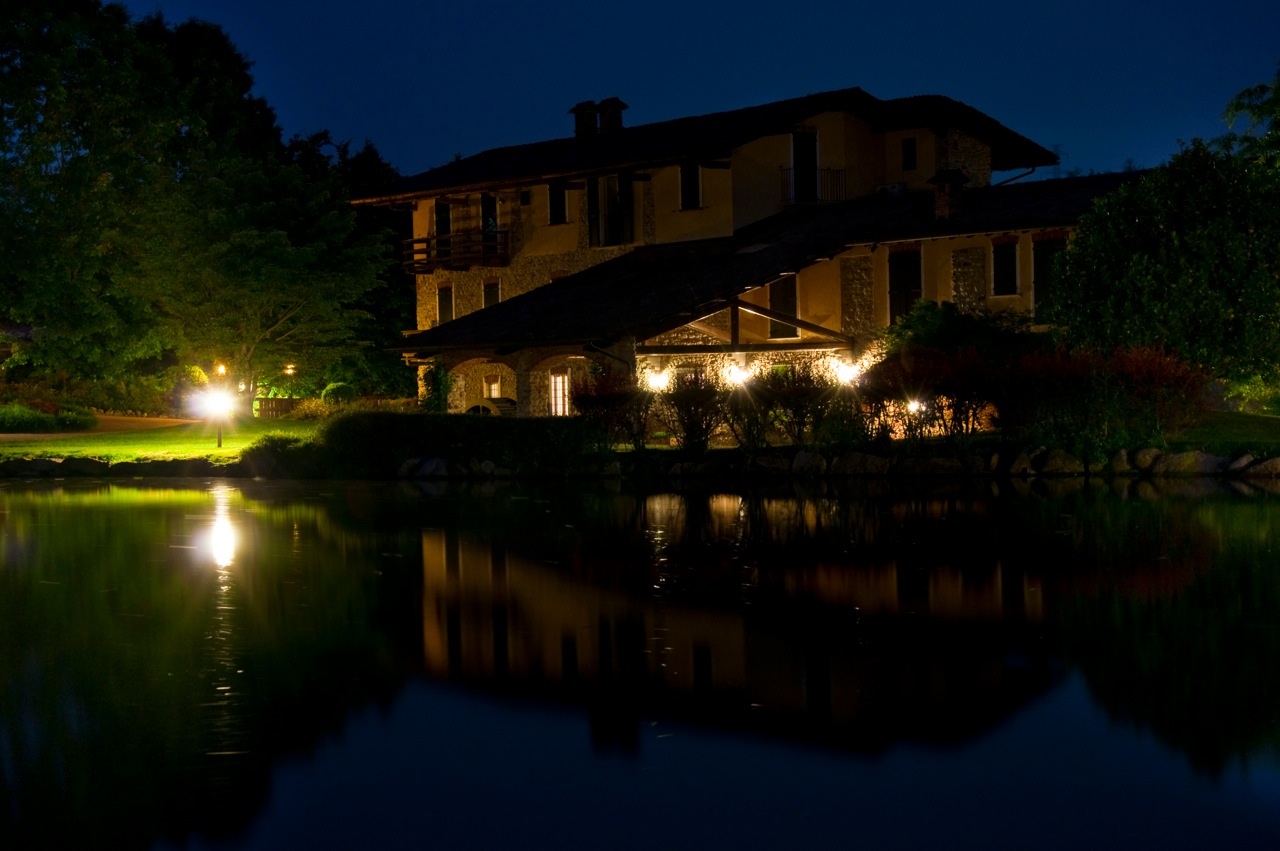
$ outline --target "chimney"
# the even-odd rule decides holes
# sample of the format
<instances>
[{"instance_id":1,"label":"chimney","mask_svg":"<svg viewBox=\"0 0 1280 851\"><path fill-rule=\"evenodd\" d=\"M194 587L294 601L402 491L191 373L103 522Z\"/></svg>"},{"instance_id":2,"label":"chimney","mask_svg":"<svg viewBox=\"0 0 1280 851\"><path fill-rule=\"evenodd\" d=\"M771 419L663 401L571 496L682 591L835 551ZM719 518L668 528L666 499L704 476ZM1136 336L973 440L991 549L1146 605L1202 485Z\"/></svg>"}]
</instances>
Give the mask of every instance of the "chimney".
<instances>
[{"instance_id":1,"label":"chimney","mask_svg":"<svg viewBox=\"0 0 1280 851\"><path fill-rule=\"evenodd\" d=\"M934 189L934 199L935 219L946 219L960 210L963 187L970 182L968 177L961 169L945 169L940 171L927 181Z\"/></svg>"},{"instance_id":2,"label":"chimney","mask_svg":"<svg viewBox=\"0 0 1280 851\"><path fill-rule=\"evenodd\" d=\"M599 117L599 130L600 134L618 132L623 128L622 112L629 106L617 97L609 97L599 102L597 109Z\"/></svg>"},{"instance_id":3,"label":"chimney","mask_svg":"<svg viewBox=\"0 0 1280 851\"><path fill-rule=\"evenodd\" d=\"M597 133L597 121L598 107L595 101L588 100L577 104L569 110L575 119L574 130L575 137L581 138L594 137Z\"/></svg>"}]
</instances>

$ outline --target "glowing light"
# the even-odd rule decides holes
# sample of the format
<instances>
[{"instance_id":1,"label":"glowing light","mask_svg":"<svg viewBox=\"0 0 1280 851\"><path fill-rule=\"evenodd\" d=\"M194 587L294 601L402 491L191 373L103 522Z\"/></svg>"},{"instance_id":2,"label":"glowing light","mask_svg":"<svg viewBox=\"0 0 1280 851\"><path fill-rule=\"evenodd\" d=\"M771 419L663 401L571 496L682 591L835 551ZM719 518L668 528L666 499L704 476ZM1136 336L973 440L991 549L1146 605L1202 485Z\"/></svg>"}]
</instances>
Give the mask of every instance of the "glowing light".
<instances>
[{"instance_id":1,"label":"glowing light","mask_svg":"<svg viewBox=\"0 0 1280 851\"><path fill-rule=\"evenodd\" d=\"M861 374L862 370L858 364L843 362L838 362L834 368L834 373L838 381L843 384L853 384Z\"/></svg>"},{"instance_id":2,"label":"glowing light","mask_svg":"<svg viewBox=\"0 0 1280 851\"><path fill-rule=\"evenodd\" d=\"M228 567L234 558L236 541L235 531L228 517L220 515L215 519L210 536L210 548L215 564L220 567Z\"/></svg>"},{"instance_id":3,"label":"glowing light","mask_svg":"<svg viewBox=\"0 0 1280 851\"><path fill-rule=\"evenodd\" d=\"M215 565L220 568L229 567L234 559L237 540L236 533L230 517L230 490L225 488L216 488L213 492L215 503L214 522L209 534L209 550Z\"/></svg>"},{"instance_id":4,"label":"glowing light","mask_svg":"<svg viewBox=\"0 0 1280 851\"><path fill-rule=\"evenodd\" d=\"M224 418L228 416L234 405L234 401L231 395L225 391L215 390L204 393L200 398L200 408L205 415L211 417Z\"/></svg>"},{"instance_id":5,"label":"glowing light","mask_svg":"<svg viewBox=\"0 0 1280 851\"><path fill-rule=\"evenodd\" d=\"M215 372L220 376L225 376L227 372L227 367L223 364L217 364L215 368Z\"/></svg>"},{"instance_id":6,"label":"glowing light","mask_svg":"<svg viewBox=\"0 0 1280 851\"><path fill-rule=\"evenodd\" d=\"M725 370L724 377L727 383L737 386L744 384L750 376L750 372L740 366L735 364L730 366Z\"/></svg>"},{"instance_id":7,"label":"glowing light","mask_svg":"<svg viewBox=\"0 0 1280 851\"><path fill-rule=\"evenodd\" d=\"M650 372L646 374L646 383L650 390L657 392L661 392L665 391L669 388L671 381L671 377L670 373L666 371L660 372Z\"/></svg>"},{"instance_id":8,"label":"glowing light","mask_svg":"<svg viewBox=\"0 0 1280 851\"><path fill-rule=\"evenodd\" d=\"M907 409L909 413L913 414L917 413L921 410L922 406L920 402L915 400L912 400L907 403Z\"/></svg>"},{"instance_id":9,"label":"glowing light","mask_svg":"<svg viewBox=\"0 0 1280 851\"><path fill-rule=\"evenodd\" d=\"M296 365L291 363L285 365L284 370L284 375L292 376L296 374Z\"/></svg>"}]
</instances>

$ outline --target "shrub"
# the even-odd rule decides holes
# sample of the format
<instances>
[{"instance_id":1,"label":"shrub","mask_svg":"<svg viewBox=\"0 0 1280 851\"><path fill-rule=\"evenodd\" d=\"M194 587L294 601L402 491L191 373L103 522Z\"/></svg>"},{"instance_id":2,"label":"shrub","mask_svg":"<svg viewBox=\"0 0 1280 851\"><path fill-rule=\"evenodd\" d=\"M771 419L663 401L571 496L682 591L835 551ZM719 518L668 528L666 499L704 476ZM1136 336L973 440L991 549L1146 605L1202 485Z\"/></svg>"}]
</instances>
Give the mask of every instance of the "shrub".
<instances>
[{"instance_id":1,"label":"shrub","mask_svg":"<svg viewBox=\"0 0 1280 851\"><path fill-rule=\"evenodd\" d=\"M774 424L774 409L770 399L759 392L755 381L750 381L741 386L730 390L722 398L726 424L740 447L752 452L761 450L769 446L769 440Z\"/></svg>"},{"instance_id":2,"label":"shrub","mask_svg":"<svg viewBox=\"0 0 1280 851\"><path fill-rule=\"evenodd\" d=\"M287 418L293 420L309 421L324 419L333 412L333 407L323 400L317 398L301 399L288 414Z\"/></svg>"},{"instance_id":3,"label":"shrub","mask_svg":"<svg viewBox=\"0 0 1280 851\"><path fill-rule=\"evenodd\" d=\"M678 375L673 379L671 387L660 394L659 416L670 431L676 435L683 447L695 452L704 452L709 446L711 436L724 419L724 409L721 403L720 391L708 377L699 372Z\"/></svg>"},{"instance_id":4,"label":"shrub","mask_svg":"<svg viewBox=\"0 0 1280 851\"><path fill-rule=\"evenodd\" d=\"M321 400L331 405L340 405L353 402L357 396L357 392L354 386L341 382L334 382L325 387L321 395Z\"/></svg>"},{"instance_id":5,"label":"shrub","mask_svg":"<svg viewBox=\"0 0 1280 851\"><path fill-rule=\"evenodd\" d=\"M0 433L42 433L58 431L69 431L88 430L97 425L97 417L91 412L85 409L73 406L60 406L46 402L41 402L31 405L14 402L0 405Z\"/></svg>"},{"instance_id":6,"label":"shrub","mask_svg":"<svg viewBox=\"0 0 1280 851\"><path fill-rule=\"evenodd\" d=\"M599 434L599 440L605 447L625 442L638 450L644 448L648 432L648 424L654 402L654 394L640 387L634 375L604 373L575 380L572 389L572 402L586 425Z\"/></svg>"},{"instance_id":7,"label":"shrub","mask_svg":"<svg viewBox=\"0 0 1280 851\"><path fill-rule=\"evenodd\" d=\"M1008 385L998 404L999 422L1007 440L1025 445L1042 445L1063 449L1096 462L1118 449L1152 445L1164 446L1168 439L1200 419L1206 407L1206 377L1173 356L1156 348L1120 349L1105 357L1086 349L1034 353L1023 358L1009 376Z\"/></svg>"},{"instance_id":8,"label":"shrub","mask_svg":"<svg viewBox=\"0 0 1280 851\"><path fill-rule=\"evenodd\" d=\"M753 383L761 397L772 410L777 427L787 436L793 445L802 446L810 443L814 432L819 429L834 398L837 386L834 381L806 362L790 368L780 368L772 370Z\"/></svg>"}]
</instances>

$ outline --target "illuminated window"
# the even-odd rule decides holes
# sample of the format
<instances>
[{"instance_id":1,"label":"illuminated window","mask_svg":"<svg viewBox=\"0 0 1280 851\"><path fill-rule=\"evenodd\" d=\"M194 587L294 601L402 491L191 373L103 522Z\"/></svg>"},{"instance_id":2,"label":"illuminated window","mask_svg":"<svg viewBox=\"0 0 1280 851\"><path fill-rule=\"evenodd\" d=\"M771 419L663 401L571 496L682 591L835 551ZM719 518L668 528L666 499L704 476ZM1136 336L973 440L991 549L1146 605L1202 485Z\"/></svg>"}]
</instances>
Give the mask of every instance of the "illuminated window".
<instances>
[{"instance_id":1,"label":"illuminated window","mask_svg":"<svg viewBox=\"0 0 1280 851\"><path fill-rule=\"evenodd\" d=\"M438 323L441 324L450 321L454 318L454 309L453 290L451 286L440 286L437 293L438 309Z\"/></svg>"},{"instance_id":2,"label":"illuminated window","mask_svg":"<svg viewBox=\"0 0 1280 851\"><path fill-rule=\"evenodd\" d=\"M1017 280L1017 243L1011 241L992 245L992 293L997 296L1016 295L1018 291Z\"/></svg>"},{"instance_id":3,"label":"illuminated window","mask_svg":"<svg viewBox=\"0 0 1280 851\"><path fill-rule=\"evenodd\" d=\"M484 396L491 399L500 398L501 394L500 383L500 379L498 375L488 375L484 377Z\"/></svg>"},{"instance_id":4,"label":"illuminated window","mask_svg":"<svg viewBox=\"0 0 1280 851\"><path fill-rule=\"evenodd\" d=\"M702 207L702 194L701 167L695 163L687 163L681 165L679 169L680 181L680 210L687 210L698 209Z\"/></svg>"},{"instance_id":5,"label":"illuminated window","mask_svg":"<svg viewBox=\"0 0 1280 851\"><path fill-rule=\"evenodd\" d=\"M568 416L570 412L569 377L567 372L551 372L550 377L550 386L549 390L550 412L552 416Z\"/></svg>"}]
</instances>

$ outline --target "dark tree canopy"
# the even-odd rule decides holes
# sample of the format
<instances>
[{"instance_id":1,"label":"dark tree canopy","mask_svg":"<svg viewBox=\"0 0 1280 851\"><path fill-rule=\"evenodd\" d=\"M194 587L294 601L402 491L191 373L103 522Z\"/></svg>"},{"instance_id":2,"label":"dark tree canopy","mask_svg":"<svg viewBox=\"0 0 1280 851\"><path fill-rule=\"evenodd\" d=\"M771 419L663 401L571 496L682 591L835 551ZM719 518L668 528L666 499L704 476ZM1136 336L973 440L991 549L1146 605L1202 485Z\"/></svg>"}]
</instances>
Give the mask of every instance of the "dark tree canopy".
<instances>
[{"instance_id":1,"label":"dark tree canopy","mask_svg":"<svg viewBox=\"0 0 1280 851\"><path fill-rule=\"evenodd\" d=\"M0 328L19 329L11 362L44 371L90 378L153 371L167 364L224 362L250 387L272 380L288 362L319 375L345 359L360 360L369 353L370 311L383 308L381 295L395 278L386 233L379 223L360 222L348 199L361 181L394 179L394 172L369 144L355 155L322 132L285 141L270 105L252 94L250 65L218 26L194 21L172 26L158 15L134 22L121 7L86 0L49 4L40 0L13 0L0 11L0 281Z\"/></svg>"},{"instance_id":2,"label":"dark tree canopy","mask_svg":"<svg viewBox=\"0 0 1280 851\"><path fill-rule=\"evenodd\" d=\"M1227 114L1249 118L1249 130L1210 142L1194 140L1162 166L1098 202L1084 218L1064 257L1050 318L1071 342L1106 350L1118 347L1160 346L1221 378L1239 382L1280 380L1280 140L1275 129L1280 110L1280 73L1272 83L1247 90L1233 100Z\"/></svg>"}]
</instances>

